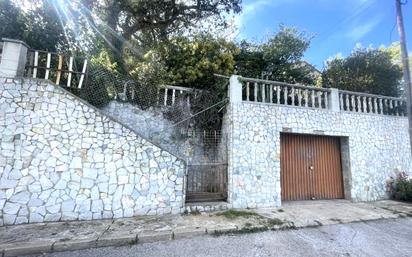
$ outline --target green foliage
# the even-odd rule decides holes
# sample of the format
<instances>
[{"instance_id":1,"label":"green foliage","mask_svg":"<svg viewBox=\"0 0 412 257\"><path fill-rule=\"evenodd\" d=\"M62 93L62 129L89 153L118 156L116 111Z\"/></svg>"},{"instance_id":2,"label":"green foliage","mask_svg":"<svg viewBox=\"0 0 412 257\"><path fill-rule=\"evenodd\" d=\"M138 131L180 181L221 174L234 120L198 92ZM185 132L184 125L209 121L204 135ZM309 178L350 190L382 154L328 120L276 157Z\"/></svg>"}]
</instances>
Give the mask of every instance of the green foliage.
<instances>
[{"instance_id":1,"label":"green foliage","mask_svg":"<svg viewBox=\"0 0 412 257\"><path fill-rule=\"evenodd\" d=\"M238 74L247 77L262 78L262 72L266 74L264 78L272 80L281 81L291 83L297 83L314 84L316 78L312 72L313 68L301 59L308 48L310 44L311 37L305 33L299 31L295 28L291 28L280 26L279 32L262 44L255 44L243 41L239 44L240 52L236 56L236 68Z\"/></svg>"},{"instance_id":2,"label":"green foliage","mask_svg":"<svg viewBox=\"0 0 412 257\"><path fill-rule=\"evenodd\" d=\"M135 51L129 50L128 46L124 52L124 61L126 69L131 76L141 85L147 87L164 85L164 84L210 90L224 91L224 83L219 79L214 76L215 73L227 75L233 74L235 62L234 55L237 51L236 46L232 43L220 38L216 38L209 34L199 34L189 38L181 36L175 37L169 41L153 47L146 47L135 42L130 47Z\"/></svg>"},{"instance_id":3,"label":"green foliage","mask_svg":"<svg viewBox=\"0 0 412 257\"><path fill-rule=\"evenodd\" d=\"M241 9L241 0L217 0L213 1L207 0L174 1L158 0L112 0L104 1L82 0L83 4L104 20L108 26L114 31L119 32L125 40L129 40L133 37L140 39L144 38L147 40L157 41L167 39L178 32L191 27L195 27L198 22L207 19L212 19L221 21L216 26L227 26L225 14L232 12L239 13Z\"/></svg>"},{"instance_id":4,"label":"green foliage","mask_svg":"<svg viewBox=\"0 0 412 257\"><path fill-rule=\"evenodd\" d=\"M35 49L54 51L57 49L65 49L68 47L67 38L65 38L64 32L58 17L50 0L38 0L39 7L24 11L9 0L0 0L0 27L0 33L1 37L6 37L21 40L27 43L31 47Z\"/></svg>"},{"instance_id":5,"label":"green foliage","mask_svg":"<svg viewBox=\"0 0 412 257\"><path fill-rule=\"evenodd\" d=\"M236 46L232 43L220 38L216 38L208 34L202 34L192 37L194 38L180 37L175 38L165 47L165 63L171 81L176 85L187 87L194 87L200 89L211 89L218 84L218 80L213 74L231 75L234 71L234 55L237 51Z\"/></svg>"},{"instance_id":6,"label":"green foliage","mask_svg":"<svg viewBox=\"0 0 412 257\"><path fill-rule=\"evenodd\" d=\"M102 20L104 25L99 25L95 24L106 39L108 45L110 45L115 49L111 57L113 62L118 62L120 69L127 70L122 61L126 59L124 49L130 43L136 41L139 45L143 45L146 50L143 54L147 52L148 47L152 49L168 41L177 35L183 34L198 26L199 23L205 20L211 20L216 27L228 27L226 14L231 13L238 13L241 9L241 0L217 0L213 1L207 0L174 1L158 0L113 0L103 1L81 0L82 4L92 12L88 14L90 20L93 20L93 14L97 16Z\"/></svg>"},{"instance_id":7,"label":"green foliage","mask_svg":"<svg viewBox=\"0 0 412 257\"><path fill-rule=\"evenodd\" d=\"M387 182L388 190L394 199L399 200L412 202L412 180L405 172L401 172L397 175L396 179L392 178Z\"/></svg>"},{"instance_id":8,"label":"green foliage","mask_svg":"<svg viewBox=\"0 0 412 257\"><path fill-rule=\"evenodd\" d=\"M124 57L125 66L129 74L141 85L147 87L157 87L166 84L168 76L162 55L157 49L150 49L142 56L133 54L125 55Z\"/></svg>"},{"instance_id":9,"label":"green foliage","mask_svg":"<svg viewBox=\"0 0 412 257\"><path fill-rule=\"evenodd\" d=\"M231 209L232 210L225 211L221 213L217 214L220 216L223 216L229 219L234 219L240 217L246 217L244 218L253 217L261 217L260 215L254 212L250 211L237 210Z\"/></svg>"},{"instance_id":10,"label":"green foliage","mask_svg":"<svg viewBox=\"0 0 412 257\"><path fill-rule=\"evenodd\" d=\"M401 200L408 201L412 202L412 180L409 180L405 181L398 181L397 185L397 189L395 193L395 199Z\"/></svg>"},{"instance_id":11,"label":"green foliage","mask_svg":"<svg viewBox=\"0 0 412 257\"><path fill-rule=\"evenodd\" d=\"M328 62L325 70L322 75L322 82L324 87L332 87L340 89L375 94L390 96L399 96L399 86L402 76L402 72L399 66L393 63L391 56L388 52L377 49L372 49L356 48L351 55L345 58L336 58Z\"/></svg>"},{"instance_id":12,"label":"green foliage","mask_svg":"<svg viewBox=\"0 0 412 257\"><path fill-rule=\"evenodd\" d=\"M110 56L108 49L104 48L102 48L99 53L91 57L91 63L98 66L105 67L108 71L113 72L117 72L118 68L118 64L116 62L112 62Z\"/></svg>"},{"instance_id":13,"label":"green foliage","mask_svg":"<svg viewBox=\"0 0 412 257\"><path fill-rule=\"evenodd\" d=\"M22 39L24 33L25 23L26 18L18 7L17 7L9 0L0 0L0 33L1 37L6 37L14 39Z\"/></svg>"}]
</instances>

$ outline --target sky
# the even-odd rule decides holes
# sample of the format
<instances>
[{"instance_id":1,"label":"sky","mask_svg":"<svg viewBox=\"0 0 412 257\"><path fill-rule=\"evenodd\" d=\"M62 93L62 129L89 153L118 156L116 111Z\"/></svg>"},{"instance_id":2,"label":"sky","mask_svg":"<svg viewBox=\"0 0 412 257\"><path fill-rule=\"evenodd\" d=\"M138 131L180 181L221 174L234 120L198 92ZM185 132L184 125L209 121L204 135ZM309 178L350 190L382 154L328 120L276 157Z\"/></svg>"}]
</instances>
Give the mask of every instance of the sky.
<instances>
[{"instance_id":1,"label":"sky","mask_svg":"<svg viewBox=\"0 0 412 257\"><path fill-rule=\"evenodd\" d=\"M251 39L259 42L269 35L275 33L281 24L288 26L293 26L314 35L310 46L303 59L315 65L318 69L322 69L326 60L338 54L345 56L349 55L358 42L365 47L372 46L389 45L395 41L399 41L398 31L396 25L396 17L395 0L243 0L243 13L237 17L235 22L238 27L237 39ZM403 7L404 21L406 30L408 49L412 51L412 0Z\"/></svg>"}]
</instances>

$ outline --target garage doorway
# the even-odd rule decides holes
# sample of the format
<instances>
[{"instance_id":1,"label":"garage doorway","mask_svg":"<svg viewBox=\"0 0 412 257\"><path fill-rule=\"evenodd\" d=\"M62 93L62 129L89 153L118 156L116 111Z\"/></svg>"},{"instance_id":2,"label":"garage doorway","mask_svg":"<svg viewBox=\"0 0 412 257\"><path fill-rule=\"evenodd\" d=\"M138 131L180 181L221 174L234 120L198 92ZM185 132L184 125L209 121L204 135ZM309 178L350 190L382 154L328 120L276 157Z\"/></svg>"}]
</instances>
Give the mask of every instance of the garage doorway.
<instances>
[{"instance_id":1,"label":"garage doorway","mask_svg":"<svg viewBox=\"0 0 412 257\"><path fill-rule=\"evenodd\" d=\"M342 168L340 138L336 137L292 134L285 134L281 133L281 192L282 200L304 200L327 199L337 199L344 198L344 192Z\"/></svg>"}]
</instances>

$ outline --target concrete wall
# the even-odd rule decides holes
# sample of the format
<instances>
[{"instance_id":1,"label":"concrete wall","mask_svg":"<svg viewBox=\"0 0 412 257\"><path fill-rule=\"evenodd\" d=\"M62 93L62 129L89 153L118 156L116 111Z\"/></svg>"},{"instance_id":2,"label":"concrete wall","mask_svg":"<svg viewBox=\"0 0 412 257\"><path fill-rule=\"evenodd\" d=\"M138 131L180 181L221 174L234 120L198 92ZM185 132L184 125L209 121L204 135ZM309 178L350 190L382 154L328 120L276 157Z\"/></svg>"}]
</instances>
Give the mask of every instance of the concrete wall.
<instances>
[{"instance_id":1,"label":"concrete wall","mask_svg":"<svg viewBox=\"0 0 412 257\"><path fill-rule=\"evenodd\" d=\"M328 110L276 105L264 103L242 102L232 102L227 113L230 124L225 123L229 133L229 200L234 208L241 208L272 207L281 205L280 164L280 132L337 136L342 137L343 159L346 198L356 201L369 201L381 199L386 197L386 180L397 171L412 171L408 129L408 121L406 117L402 117Z\"/></svg>"},{"instance_id":2,"label":"concrete wall","mask_svg":"<svg viewBox=\"0 0 412 257\"><path fill-rule=\"evenodd\" d=\"M66 91L46 81L34 80L8 79L0 78L0 225L67 220L84 220L127 217L138 215L177 213L182 212L184 205L184 162L159 148Z\"/></svg>"}]
</instances>

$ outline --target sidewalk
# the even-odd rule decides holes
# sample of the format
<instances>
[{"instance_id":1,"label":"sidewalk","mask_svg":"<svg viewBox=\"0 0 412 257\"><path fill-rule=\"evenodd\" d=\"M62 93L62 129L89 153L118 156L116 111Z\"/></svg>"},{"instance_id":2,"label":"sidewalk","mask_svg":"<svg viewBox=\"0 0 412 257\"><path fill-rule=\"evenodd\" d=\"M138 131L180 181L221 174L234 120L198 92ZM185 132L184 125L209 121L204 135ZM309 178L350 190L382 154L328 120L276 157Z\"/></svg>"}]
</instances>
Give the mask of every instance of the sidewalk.
<instances>
[{"instance_id":1,"label":"sidewalk","mask_svg":"<svg viewBox=\"0 0 412 257\"><path fill-rule=\"evenodd\" d=\"M272 229L290 229L335 224L412 216L412 204L390 201L382 201L367 203L354 203L344 200L335 200L331 201L311 201L286 203L279 209L268 209L252 211L229 211L217 213L206 213L195 215L180 215L157 217L137 217L125 219L93 221L45 223L0 227L0 256L13 256L56 251L66 251L83 249L95 247L116 246L167 240L206 235L217 235L231 233L247 233Z\"/></svg>"}]
</instances>

